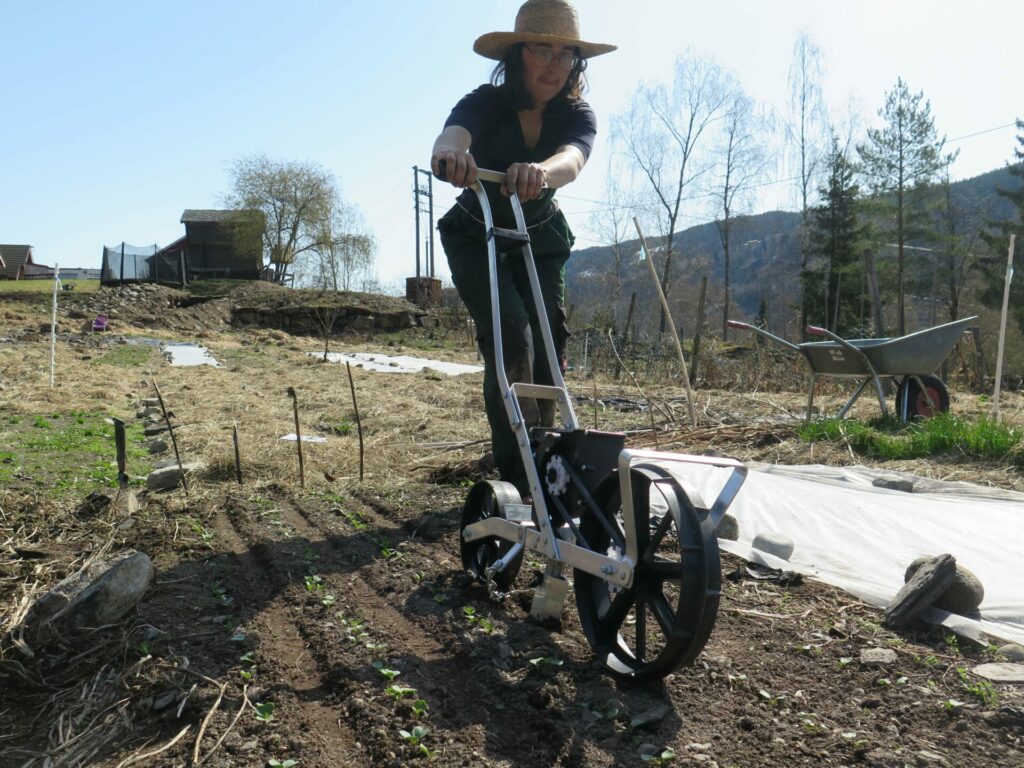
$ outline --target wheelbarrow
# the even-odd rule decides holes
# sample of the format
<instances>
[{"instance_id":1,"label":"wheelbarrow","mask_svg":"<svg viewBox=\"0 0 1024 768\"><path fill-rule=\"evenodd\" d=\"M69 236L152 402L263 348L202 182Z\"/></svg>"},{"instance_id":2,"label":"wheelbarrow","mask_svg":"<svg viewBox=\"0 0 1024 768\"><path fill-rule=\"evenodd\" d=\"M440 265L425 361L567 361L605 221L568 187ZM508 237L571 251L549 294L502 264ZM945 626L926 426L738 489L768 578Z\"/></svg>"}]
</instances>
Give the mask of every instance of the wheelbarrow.
<instances>
[{"instance_id":1,"label":"wheelbarrow","mask_svg":"<svg viewBox=\"0 0 1024 768\"><path fill-rule=\"evenodd\" d=\"M860 379L860 386L839 412L837 418L843 418L869 384L873 383L883 416L889 415L881 380L888 377L897 384L896 411L901 422L931 416L949 409L949 396L945 384L934 374L976 315L895 338L855 339L847 340L824 328L809 325L806 330L811 335L827 337L831 340L794 344L761 328L738 321L727 321L729 327L752 331L802 355L810 368L810 377L807 408L807 420L811 417L816 383L819 376Z\"/></svg>"},{"instance_id":2,"label":"wheelbarrow","mask_svg":"<svg viewBox=\"0 0 1024 768\"><path fill-rule=\"evenodd\" d=\"M545 569L535 589L530 613L536 619L560 618L570 584L563 571L571 566L577 609L584 633L597 657L614 674L634 680L656 680L695 660L707 642L716 619L721 591L721 568L716 529L745 480L747 468L734 459L625 449L625 435L580 428L556 355L522 209L514 191L509 198L516 229L495 228L484 183L505 184L505 174L481 169L472 187L480 202L486 236L496 374L508 419L513 428L528 481L530 497L525 501L514 484L491 480L477 482L468 493L461 517L460 553L464 569L493 594L511 590L527 549L545 560ZM497 275L498 259L524 259L541 332L552 384L509 382L504 368ZM519 397L552 399L563 426L527 428ZM710 505L683 473L693 464L723 475L724 481Z\"/></svg>"}]
</instances>

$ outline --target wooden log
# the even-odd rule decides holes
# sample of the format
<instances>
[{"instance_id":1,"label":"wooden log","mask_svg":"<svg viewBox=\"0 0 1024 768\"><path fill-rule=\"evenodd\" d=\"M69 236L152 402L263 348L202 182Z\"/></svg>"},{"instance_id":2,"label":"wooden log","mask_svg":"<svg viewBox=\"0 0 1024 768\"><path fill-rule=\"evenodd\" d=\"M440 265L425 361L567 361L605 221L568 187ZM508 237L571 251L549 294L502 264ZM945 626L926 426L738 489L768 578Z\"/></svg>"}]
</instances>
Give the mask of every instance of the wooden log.
<instances>
[{"instance_id":1,"label":"wooden log","mask_svg":"<svg viewBox=\"0 0 1024 768\"><path fill-rule=\"evenodd\" d=\"M910 624L944 592L952 582L956 573L956 559L950 554L943 554L934 558L920 567L914 575L899 591L890 605L885 608L885 625L890 628L904 627Z\"/></svg>"}]
</instances>

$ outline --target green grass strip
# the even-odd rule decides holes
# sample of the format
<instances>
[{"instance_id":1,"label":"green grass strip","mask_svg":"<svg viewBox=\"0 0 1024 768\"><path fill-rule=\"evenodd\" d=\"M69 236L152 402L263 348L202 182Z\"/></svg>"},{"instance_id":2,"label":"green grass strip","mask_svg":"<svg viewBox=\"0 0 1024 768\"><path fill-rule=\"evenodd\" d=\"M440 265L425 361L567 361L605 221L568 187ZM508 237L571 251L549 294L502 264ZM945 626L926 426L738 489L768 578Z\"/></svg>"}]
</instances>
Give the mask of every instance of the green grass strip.
<instances>
[{"instance_id":1,"label":"green grass strip","mask_svg":"<svg viewBox=\"0 0 1024 768\"><path fill-rule=\"evenodd\" d=\"M956 455L966 458L993 460L1009 460L1018 465L1024 465L1024 453L1020 449L1023 435L1021 430L1011 428L983 416L976 421L968 421L944 412L930 419L904 424L893 418L876 420L866 423L834 419L810 422L798 428L799 437L807 442L846 442L856 452L869 457L886 460L913 459L944 455Z\"/></svg>"}]
</instances>

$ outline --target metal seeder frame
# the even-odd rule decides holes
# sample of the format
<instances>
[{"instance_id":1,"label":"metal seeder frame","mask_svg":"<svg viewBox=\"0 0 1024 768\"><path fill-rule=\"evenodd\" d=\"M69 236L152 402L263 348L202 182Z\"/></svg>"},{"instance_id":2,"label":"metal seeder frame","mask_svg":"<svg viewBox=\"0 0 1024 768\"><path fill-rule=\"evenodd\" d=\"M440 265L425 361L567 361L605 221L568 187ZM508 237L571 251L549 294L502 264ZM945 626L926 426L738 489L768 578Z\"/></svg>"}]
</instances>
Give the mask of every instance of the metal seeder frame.
<instances>
[{"instance_id":1,"label":"metal seeder frame","mask_svg":"<svg viewBox=\"0 0 1024 768\"><path fill-rule=\"evenodd\" d=\"M546 313L522 207L513 189L509 197L517 228L495 228L488 198L480 182L505 184L505 174L481 169L472 188L479 199L486 234L496 375L509 421L515 434L533 502L525 505L513 485L498 481L480 481L470 491L463 512L460 548L465 568L477 578L501 590L511 588L526 549L543 556L547 565L532 602L531 616L539 619L560 618L569 586L563 569L573 567L576 601L584 631L599 658L616 674L639 679L657 679L694 660L705 645L717 614L720 584L720 562L715 530L745 480L747 469L734 459L624 449L625 435L581 429L562 375ZM499 242L510 250L503 257L524 258L553 384L510 383L504 369L497 276ZM665 467L689 464L715 467L731 471L713 503L707 506L694 486ZM527 427L519 397L551 400L556 404L562 423L561 428Z\"/></svg>"}]
</instances>

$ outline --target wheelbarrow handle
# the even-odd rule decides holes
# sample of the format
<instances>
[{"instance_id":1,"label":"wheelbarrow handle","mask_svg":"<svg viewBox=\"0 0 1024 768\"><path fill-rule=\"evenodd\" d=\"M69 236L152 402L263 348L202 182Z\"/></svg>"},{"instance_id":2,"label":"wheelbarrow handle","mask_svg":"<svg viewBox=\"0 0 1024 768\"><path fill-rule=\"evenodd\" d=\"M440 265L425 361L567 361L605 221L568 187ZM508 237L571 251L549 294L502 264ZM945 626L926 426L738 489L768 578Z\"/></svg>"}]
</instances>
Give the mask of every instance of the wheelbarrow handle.
<instances>
[{"instance_id":1,"label":"wheelbarrow handle","mask_svg":"<svg viewBox=\"0 0 1024 768\"><path fill-rule=\"evenodd\" d=\"M822 336L830 336L831 334L825 329L821 327L810 325L806 326L806 332L811 335Z\"/></svg>"},{"instance_id":2,"label":"wheelbarrow handle","mask_svg":"<svg viewBox=\"0 0 1024 768\"><path fill-rule=\"evenodd\" d=\"M727 320L727 326L742 330L748 330L773 341L794 351L800 352L800 348L796 345L762 328L743 322L731 320Z\"/></svg>"}]
</instances>

